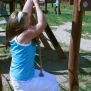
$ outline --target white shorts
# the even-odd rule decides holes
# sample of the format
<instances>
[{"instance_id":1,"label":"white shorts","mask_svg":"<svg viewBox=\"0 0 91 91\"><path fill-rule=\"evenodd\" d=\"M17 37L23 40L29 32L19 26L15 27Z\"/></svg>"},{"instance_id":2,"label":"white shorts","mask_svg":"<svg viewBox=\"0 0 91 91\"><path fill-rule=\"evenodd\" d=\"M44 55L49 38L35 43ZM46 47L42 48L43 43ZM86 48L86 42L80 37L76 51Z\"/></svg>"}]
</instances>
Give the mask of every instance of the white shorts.
<instances>
[{"instance_id":1,"label":"white shorts","mask_svg":"<svg viewBox=\"0 0 91 91\"><path fill-rule=\"evenodd\" d=\"M35 74L34 78L33 78L30 80L25 81L21 81L13 80L11 76L11 83L14 89L14 91L60 91L60 88L54 76L51 74L47 72L43 71L44 75L44 77L39 77L40 70L39 72L39 70L35 70Z\"/></svg>"}]
</instances>

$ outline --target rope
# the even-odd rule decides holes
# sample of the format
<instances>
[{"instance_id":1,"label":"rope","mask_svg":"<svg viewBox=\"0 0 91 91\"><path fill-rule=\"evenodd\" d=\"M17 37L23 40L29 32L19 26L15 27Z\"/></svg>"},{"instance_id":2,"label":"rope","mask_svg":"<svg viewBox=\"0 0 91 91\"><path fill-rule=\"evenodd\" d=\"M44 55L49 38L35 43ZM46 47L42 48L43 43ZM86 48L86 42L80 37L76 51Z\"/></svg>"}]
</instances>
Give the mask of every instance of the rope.
<instances>
[{"instance_id":1,"label":"rope","mask_svg":"<svg viewBox=\"0 0 91 91\"><path fill-rule=\"evenodd\" d=\"M38 45L39 51L39 58L40 68L40 72L39 76L42 77L44 76L42 66L42 60L41 56L42 52L41 54L41 49L40 44Z\"/></svg>"},{"instance_id":2,"label":"rope","mask_svg":"<svg viewBox=\"0 0 91 91\"><path fill-rule=\"evenodd\" d=\"M42 62L41 53L42 55L41 50L41 48L39 44L37 46L39 54L38 56L39 62L39 63L35 61L34 61L36 65L37 65L40 70L39 76L42 77L44 76L43 71Z\"/></svg>"}]
</instances>

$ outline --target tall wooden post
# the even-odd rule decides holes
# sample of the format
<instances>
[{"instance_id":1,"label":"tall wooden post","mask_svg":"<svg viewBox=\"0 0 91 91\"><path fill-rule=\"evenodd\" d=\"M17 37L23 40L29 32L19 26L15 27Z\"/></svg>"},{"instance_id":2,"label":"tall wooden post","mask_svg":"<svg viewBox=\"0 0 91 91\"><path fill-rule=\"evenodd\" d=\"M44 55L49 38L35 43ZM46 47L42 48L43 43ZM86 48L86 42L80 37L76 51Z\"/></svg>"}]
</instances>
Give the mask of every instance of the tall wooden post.
<instances>
[{"instance_id":1,"label":"tall wooden post","mask_svg":"<svg viewBox=\"0 0 91 91\"><path fill-rule=\"evenodd\" d=\"M47 13L48 12L47 7L47 0L45 0L45 12Z\"/></svg>"},{"instance_id":2,"label":"tall wooden post","mask_svg":"<svg viewBox=\"0 0 91 91\"><path fill-rule=\"evenodd\" d=\"M80 45L81 32L82 28L82 13L84 13L80 10L79 12L78 6L79 0L74 0L74 10L73 14L72 29L70 43L69 58L68 68L69 80L69 91L79 91L79 87L78 74L78 57Z\"/></svg>"},{"instance_id":3,"label":"tall wooden post","mask_svg":"<svg viewBox=\"0 0 91 91\"><path fill-rule=\"evenodd\" d=\"M61 14L60 5L60 0L58 0L58 7L57 14L60 15Z\"/></svg>"},{"instance_id":4,"label":"tall wooden post","mask_svg":"<svg viewBox=\"0 0 91 91\"><path fill-rule=\"evenodd\" d=\"M0 91L2 91L2 82L1 73L0 76Z\"/></svg>"},{"instance_id":5,"label":"tall wooden post","mask_svg":"<svg viewBox=\"0 0 91 91\"><path fill-rule=\"evenodd\" d=\"M15 0L11 0L9 3L10 11L10 15L14 10L15 12Z\"/></svg>"},{"instance_id":6,"label":"tall wooden post","mask_svg":"<svg viewBox=\"0 0 91 91\"><path fill-rule=\"evenodd\" d=\"M75 0L69 0L70 5L73 5L74 1Z\"/></svg>"},{"instance_id":7,"label":"tall wooden post","mask_svg":"<svg viewBox=\"0 0 91 91\"><path fill-rule=\"evenodd\" d=\"M21 9L22 10L26 0L18 0L20 5Z\"/></svg>"}]
</instances>

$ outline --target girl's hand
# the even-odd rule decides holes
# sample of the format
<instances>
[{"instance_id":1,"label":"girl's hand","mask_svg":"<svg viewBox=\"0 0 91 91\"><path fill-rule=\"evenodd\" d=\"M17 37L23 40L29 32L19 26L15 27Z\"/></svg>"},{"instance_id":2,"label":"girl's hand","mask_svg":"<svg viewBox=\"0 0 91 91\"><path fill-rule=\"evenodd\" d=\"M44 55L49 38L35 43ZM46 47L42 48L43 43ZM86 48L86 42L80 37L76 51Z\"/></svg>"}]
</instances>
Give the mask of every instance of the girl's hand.
<instances>
[{"instance_id":1,"label":"girl's hand","mask_svg":"<svg viewBox=\"0 0 91 91\"><path fill-rule=\"evenodd\" d=\"M39 4L39 0L33 0L34 5Z\"/></svg>"}]
</instances>

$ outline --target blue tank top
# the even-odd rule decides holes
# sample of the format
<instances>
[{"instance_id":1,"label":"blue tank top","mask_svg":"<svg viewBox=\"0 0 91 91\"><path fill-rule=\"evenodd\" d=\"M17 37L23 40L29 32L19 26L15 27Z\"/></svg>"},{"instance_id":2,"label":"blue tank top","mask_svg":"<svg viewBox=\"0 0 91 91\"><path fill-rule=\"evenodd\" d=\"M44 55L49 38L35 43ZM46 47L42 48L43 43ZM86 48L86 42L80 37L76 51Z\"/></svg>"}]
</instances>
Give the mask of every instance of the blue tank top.
<instances>
[{"instance_id":1,"label":"blue tank top","mask_svg":"<svg viewBox=\"0 0 91 91\"><path fill-rule=\"evenodd\" d=\"M19 80L25 80L23 81L31 79L34 75L34 61L36 50L36 45L35 44L31 42L27 44L24 45L19 43L18 41L17 43L16 37L10 41L10 51L12 58L10 69L10 75L14 78L12 79Z\"/></svg>"}]
</instances>

